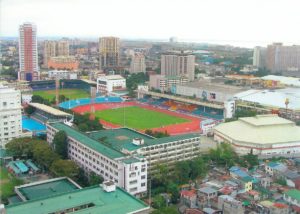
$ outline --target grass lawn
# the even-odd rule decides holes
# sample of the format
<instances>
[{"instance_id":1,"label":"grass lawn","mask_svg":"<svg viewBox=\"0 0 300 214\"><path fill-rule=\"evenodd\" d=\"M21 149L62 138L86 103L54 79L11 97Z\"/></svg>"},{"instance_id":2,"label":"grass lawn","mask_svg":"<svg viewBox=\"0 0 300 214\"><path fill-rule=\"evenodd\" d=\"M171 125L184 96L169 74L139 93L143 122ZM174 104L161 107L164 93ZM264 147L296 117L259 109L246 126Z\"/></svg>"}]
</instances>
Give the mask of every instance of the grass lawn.
<instances>
[{"instance_id":1,"label":"grass lawn","mask_svg":"<svg viewBox=\"0 0 300 214\"><path fill-rule=\"evenodd\" d=\"M22 180L21 180L17 178L12 175L9 174L6 168L2 167L0 169L0 198L5 199L13 195L14 195L14 187L19 185L23 184Z\"/></svg>"},{"instance_id":2,"label":"grass lawn","mask_svg":"<svg viewBox=\"0 0 300 214\"><path fill-rule=\"evenodd\" d=\"M101 119L111 123L120 125L124 126L124 111L125 113L125 126L136 129L142 129L140 130L155 128L173 124L177 124L190 121L186 119L150 110L135 106L131 106L129 107L120 108L112 109L108 109L100 111L96 111L95 115Z\"/></svg>"},{"instance_id":3,"label":"grass lawn","mask_svg":"<svg viewBox=\"0 0 300 214\"><path fill-rule=\"evenodd\" d=\"M87 91L80 89L60 89L59 92L60 95L65 95L67 98L72 99L83 98L90 97L90 95ZM33 95L38 95L42 97L51 101L55 96L56 92L56 90L42 90L40 91L33 91Z\"/></svg>"}]
</instances>

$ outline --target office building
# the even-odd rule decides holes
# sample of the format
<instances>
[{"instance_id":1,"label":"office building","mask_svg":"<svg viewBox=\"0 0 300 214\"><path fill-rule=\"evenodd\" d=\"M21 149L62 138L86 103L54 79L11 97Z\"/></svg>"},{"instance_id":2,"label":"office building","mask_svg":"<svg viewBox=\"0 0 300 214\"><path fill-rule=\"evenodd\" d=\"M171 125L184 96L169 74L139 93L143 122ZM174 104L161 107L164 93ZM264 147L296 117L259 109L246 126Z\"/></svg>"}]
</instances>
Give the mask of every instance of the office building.
<instances>
[{"instance_id":1,"label":"office building","mask_svg":"<svg viewBox=\"0 0 300 214\"><path fill-rule=\"evenodd\" d=\"M48 61L51 57L55 57L57 55L56 52L56 42L54 41L49 41L48 40L44 41L43 63L43 66L46 68L48 68Z\"/></svg>"},{"instance_id":2,"label":"office building","mask_svg":"<svg viewBox=\"0 0 300 214\"><path fill-rule=\"evenodd\" d=\"M182 52L180 53L170 53L162 54L161 57L161 74L167 76L183 76L187 77L190 81L194 80L195 72L195 56L190 54L187 54Z\"/></svg>"},{"instance_id":3,"label":"office building","mask_svg":"<svg viewBox=\"0 0 300 214\"><path fill-rule=\"evenodd\" d=\"M132 58L130 66L130 73L137 73L144 72L145 74L146 70L145 59L144 55L139 53L135 53Z\"/></svg>"},{"instance_id":4,"label":"office building","mask_svg":"<svg viewBox=\"0 0 300 214\"><path fill-rule=\"evenodd\" d=\"M97 92L102 94L103 95L108 95L112 93L114 91L122 91L126 90L126 79L119 75L102 75L104 76L99 76L97 79Z\"/></svg>"},{"instance_id":5,"label":"office building","mask_svg":"<svg viewBox=\"0 0 300 214\"><path fill-rule=\"evenodd\" d=\"M300 127L293 122L275 115L269 114L271 115L260 115L253 117L248 117L240 118L236 121L220 124L214 127L214 139L218 142L229 143L239 155L245 155L252 152L252 153L263 157L284 156L290 157L299 156L300 151L299 147L300 143Z\"/></svg>"},{"instance_id":6,"label":"office building","mask_svg":"<svg viewBox=\"0 0 300 214\"><path fill-rule=\"evenodd\" d=\"M116 37L103 37L99 39L99 61L100 69L109 68L111 68L119 66L120 50L120 39Z\"/></svg>"},{"instance_id":7,"label":"office building","mask_svg":"<svg viewBox=\"0 0 300 214\"><path fill-rule=\"evenodd\" d=\"M264 68L266 65L266 48L260 47L258 46L254 48L253 53L253 66L255 66L257 68Z\"/></svg>"},{"instance_id":8,"label":"office building","mask_svg":"<svg viewBox=\"0 0 300 214\"><path fill-rule=\"evenodd\" d=\"M0 147L2 147L8 142L13 139L21 136L22 132L22 123L21 108L22 110L21 103L21 94L19 90L16 90L12 88L5 87L0 85Z\"/></svg>"},{"instance_id":9,"label":"office building","mask_svg":"<svg viewBox=\"0 0 300 214\"><path fill-rule=\"evenodd\" d=\"M266 56L266 68L272 73L280 73L284 75L300 77L300 46L298 45L289 46L285 46L281 43L273 43L272 45L268 45L267 47Z\"/></svg>"},{"instance_id":10,"label":"office building","mask_svg":"<svg viewBox=\"0 0 300 214\"><path fill-rule=\"evenodd\" d=\"M30 81L39 80L40 76L40 74L38 68L38 62L37 41L37 29L35 25L31 23L25 23L22 25L20 25L19 30L19 69L18 78L19 80L23 80Z\"/></svg>"}]
</instances>

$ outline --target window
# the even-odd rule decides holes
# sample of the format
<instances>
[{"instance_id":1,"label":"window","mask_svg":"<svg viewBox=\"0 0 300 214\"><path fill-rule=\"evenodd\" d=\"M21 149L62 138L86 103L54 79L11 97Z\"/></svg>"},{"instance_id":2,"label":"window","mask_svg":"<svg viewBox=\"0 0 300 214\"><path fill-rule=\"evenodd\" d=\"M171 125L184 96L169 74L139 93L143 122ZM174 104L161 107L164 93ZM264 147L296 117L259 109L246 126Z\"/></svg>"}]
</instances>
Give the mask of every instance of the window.
<instances>
[{"instance_id":1,"label":"window","mask_svg":"<svg viewBox=\"0 0 300 214\"><path fill-rule=\"evenodd\" d=\"M141 187L147 186L146 185L146 183L141 183Z\"/></svg>"}]
</instances>

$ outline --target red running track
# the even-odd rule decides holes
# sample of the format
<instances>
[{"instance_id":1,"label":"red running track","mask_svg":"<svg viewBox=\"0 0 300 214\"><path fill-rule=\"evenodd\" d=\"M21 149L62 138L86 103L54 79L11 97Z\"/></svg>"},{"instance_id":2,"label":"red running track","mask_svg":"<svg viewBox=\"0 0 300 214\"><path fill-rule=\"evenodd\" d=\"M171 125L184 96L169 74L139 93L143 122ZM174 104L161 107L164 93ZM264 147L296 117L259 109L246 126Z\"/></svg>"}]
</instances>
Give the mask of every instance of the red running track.
<instances>
[{"instance_id":1,"label":"red running track","mask_svg":"<svg viewBox=\"0 0 300 214\"><path fill-rule=\"evenodd\" d=\"M123 103L111 103L91 104L77 107L72 109L74 112L82 114L82 113L91 111L91 107L94 106L95 111L116 108L131 106L138 106L147 109L155 111L164 113L170 115L179 117L184 118L189 120L191 121L179 124L174 124L158 128L154 128L151 130L155 131L166 132L171 135L175 135L187 133L200 132L200 123L201 119L200 118L176 112L163 109L145 104L141 104L136 102L125 102ZM110 123L106 121L102 120L99 121L106 127L109 128L115 128L122 127L119 125ZM144 132L146 130L139 130Z\"/></svg>"}]
</instances>

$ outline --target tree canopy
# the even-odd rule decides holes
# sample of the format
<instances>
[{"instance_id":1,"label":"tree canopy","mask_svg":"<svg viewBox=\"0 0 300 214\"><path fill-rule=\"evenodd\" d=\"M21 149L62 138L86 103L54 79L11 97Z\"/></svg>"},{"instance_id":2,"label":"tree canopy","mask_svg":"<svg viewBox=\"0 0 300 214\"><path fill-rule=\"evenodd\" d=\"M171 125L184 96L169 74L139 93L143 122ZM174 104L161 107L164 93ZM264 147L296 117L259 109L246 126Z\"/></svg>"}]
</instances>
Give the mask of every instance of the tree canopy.
<instances>
[{"instance_id":1,"label":"tree canopy","mask_svg":"<svg viewBox=\"0 0 300 214\"><path fill-rule=\"evenodd\" d=\"M50 168L50 171L56 176L60 177L64 176L69 177L73 179L77 176L79 172L79 168L76 164L76 163L71 160L67 160L57 159L52 164Z\"/></svg>"},{"instance_id":2,"label":"tree canopy","mask_svg":"<svg viewBox=\"0 0 300 214\"><path fill-rule=\"evenodd\" d=\"M54 149L57 154L63 159L67 159L68 155L68 149L67 136L65 132L64 131L60 131L56 133L53 140Z\"/></svg>"}]
</instances>

